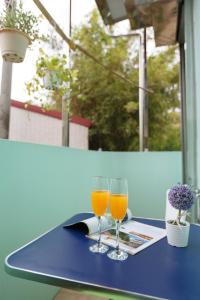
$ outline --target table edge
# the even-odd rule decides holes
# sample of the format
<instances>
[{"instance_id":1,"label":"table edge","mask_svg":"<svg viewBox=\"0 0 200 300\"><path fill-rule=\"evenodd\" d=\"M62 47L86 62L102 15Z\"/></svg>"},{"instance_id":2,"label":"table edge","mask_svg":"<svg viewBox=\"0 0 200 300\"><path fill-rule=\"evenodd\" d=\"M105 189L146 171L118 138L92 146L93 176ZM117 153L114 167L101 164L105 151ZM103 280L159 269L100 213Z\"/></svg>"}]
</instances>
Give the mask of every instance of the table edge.
<instances>
[{"instance_id":1,"label":"table edge","mask_svg":"<svg viewBox=\"0 0 200 300\"><path fill-rule=\"evenodd\" d=\"M115 292L119 294L123 294L129 296L136 296L145 299L166 300L165 298L154 297L150 295L128 292L125 290L117 289L90 283L83 281L72 280L72 279L64 277L50 275L45 273L39 272L35 272L31 270L15 267L9 263L8 262L9 258L17 252L21 250L29 245L33 243L59 226L60 226L66 222L64 222L52 228L40 235L36 238L10 253L10 254L6 256L5 261L5 269L7 273L13 276L36 281L48 284L55 285L57 285L53 281L53 280L59 283L58 285L64 287L68 287L65 285L69 285L69 287L78 286L76 285L83 286L85 287L83 288L93 289L96 291L101 291L103 290L109 292ZM136 219L142 219L160 221L166 222L165 221L164 219L151 218L139 217L133 217ZM192 224L195 225L200 226L200 224ZM40 277L40 280L38 280L38 277ZM29 276L24 276L27 275Z\"/></svg>"},{"instance_id":2,"label":"table edge","mask_svg":"<svg viewBox=\"0 0 200 300\"><path fill-rule=\"evenodd\" d=\"M148 295L137 293L128 292L125 290L118 289L91 283L84 281L79 281L64 277L50 275L45 273L32 271L32 270L15 267L8 263L8 260L11 255L16 254L14 253L18 251L18 249L7 256L5 260L5 269L8 274L16 277L28 280L36 281L42 283L68 288L79 288L84 287L84 289L86 289L96 291L115 292L119 295L136 296L140 299L144 299L165 300L169 300L165 298L154 297L150 295ZM25 246L21 248L23 248L28 245L23 245Z\"/></svg>"}]
</instances>

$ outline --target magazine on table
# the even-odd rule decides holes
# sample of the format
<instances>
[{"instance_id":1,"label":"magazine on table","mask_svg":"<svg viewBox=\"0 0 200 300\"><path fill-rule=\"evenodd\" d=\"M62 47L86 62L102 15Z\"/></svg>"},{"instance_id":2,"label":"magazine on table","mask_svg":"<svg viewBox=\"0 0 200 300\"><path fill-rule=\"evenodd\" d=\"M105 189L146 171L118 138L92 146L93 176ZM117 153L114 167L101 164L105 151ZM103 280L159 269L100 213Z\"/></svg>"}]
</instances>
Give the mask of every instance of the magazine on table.
<instances>
[{"instance_id":1,"label":"magazine on table","mask_svg":"<svg viewBox=\"0 0 200 300\"><path fill-rule=\"evenodd\" d=\"M119 244L121 249L132 255L133 255L142 250L148 247L166 236L166 230L161 228L149 225L133 220L129 220L128 222L122 223L120 227L119 238ZM112 247L116 247L116 233L115 226L111 228L106 230L101 233L101 242ZM98 241L98 235L99 234L95 233L87 236L90 238Z\"/></svg>"},{"instance_id":2,"label":"magazine on table","mask_svg":"<svg viewBox=\"0 0 200 300\"><path fill-rule=\"evenodd\" d=\"M79 215L76 215L67 221L67 222L68 223L63 226L67 228L73 227L71 228L76 228L82 230L84 230L87 234L89 236L98 232L98 221L97 217L95 217L93 213L82 213L81 216L85 216L85 219L81 220L82 221L77 221L77 216L79 219ZM114 226L114 221L109 213L105 216L101 217L101 231L104 231L110 229ZM126 222L132 218L133 217L131 212L128 208L125 217L122 222L122 223Z\"/></svg>"},{"instance_id":3,"label":"magazine on table","mask_svg":"<svg viewBox=\"0 0 200 300\"><path fill-rule=\"evenodd\" d=\"M166 230L158 227L149 225L133 220L131 211L128 209L125 217L122 222L120 227L119 238L120 248L130 254L133 255L146 248L165 237L166 235ZM82 230L84 229L87 237L94 240L98 240L99 236L98 231L98 221L96 217L89 213L87 214L87 218L81 221L77 222L74 217L67 222L64 227L68 228L72 227L81 229ZM106 215L108 216L102 217L101 234L101 239L102 243L112 247L116 247L116 234L115 225L113 220L110 215Z\"/></svg>"}]
</instances>

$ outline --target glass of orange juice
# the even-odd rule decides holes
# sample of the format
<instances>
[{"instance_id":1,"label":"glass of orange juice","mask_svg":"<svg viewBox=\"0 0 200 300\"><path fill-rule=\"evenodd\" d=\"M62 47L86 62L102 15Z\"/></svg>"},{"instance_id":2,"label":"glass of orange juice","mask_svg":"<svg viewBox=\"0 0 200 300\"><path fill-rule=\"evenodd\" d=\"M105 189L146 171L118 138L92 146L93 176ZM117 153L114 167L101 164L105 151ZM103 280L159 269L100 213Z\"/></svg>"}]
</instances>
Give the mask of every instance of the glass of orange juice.
<instances>
[{"instance_id":1,"label":"glass of orange juice","mask_svg":"<svg viewBox=\"0 0 200 300\"><path fill-rule=\"evenodd\" d=\"M128 206L128 184L126 179L124 178L113 178L115 179L111 179L110 194L111 192L110 199L110 211L113 219L115 220L116 224L116 249L108 253L108 257L114 260L117 260L122 261L127 259L128 258L128 254L120 249L119 246L119 234L121 222L124 218L125 217Z\"/></svg>"},{"instance_id":2,"label":"glass of orange juice","mask_svg":"<svg viewBox=\"0 0 200 300\"><path fill-rule=\"evenodd\" d=\"M104 253L108 250L108 246L102 244L101 239L101 217L105 215L106 209L107 208L110 194L109 187L109 179L105 177L97 176L92 178L93 184L91 196L92 208L96 217L97 217L98 221L98 231L99 235L98 242L90 247L89 250L95 253Z\"/></svg>"}]
</instances>

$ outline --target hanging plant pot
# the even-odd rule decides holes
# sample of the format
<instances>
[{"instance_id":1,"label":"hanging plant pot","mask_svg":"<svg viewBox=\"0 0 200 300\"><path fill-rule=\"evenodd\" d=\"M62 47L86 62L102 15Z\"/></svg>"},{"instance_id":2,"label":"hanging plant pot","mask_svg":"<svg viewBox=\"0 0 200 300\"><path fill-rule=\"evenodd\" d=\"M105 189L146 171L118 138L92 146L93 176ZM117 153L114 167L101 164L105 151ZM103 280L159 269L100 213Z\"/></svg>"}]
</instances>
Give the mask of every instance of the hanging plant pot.
<instances>
[{"instance_id":1,"label":"hanging plant pot","mask_svg":"<svg viewBox=\"0 0 200 300\"><path fill-rule=\"evenodd\" d=\"M59 88L59 87L62 83L61 79L59 77L57 72L53 70L46 70L45 72L45 76L43 77L43 81L44 87L48 90L54 90L58 88Z\"/></svg>"},{"instance_id":2,"label":"hanging plant pot","mask_svg":"<svg viewBox=\"0 0 200 300\"><path fill-rule=\"evenodd\" d=\"M6 61L14 63L18 63L23 62L27 48L31 42L30 37L23 32L22 32L16 29L5 28L1 29L0 30L0 44L1 52L2 56L5 60Z\"/></svg>"},{"instance_id":3,"label":"hanging plant pot","mask_svg":"<svg viewBox=\"0 0 200 300\"><path fill-rule=\"evenodd\" d=\"M189 233L190 227L190 223L186 221L185 221L183 225L181 225L173 224L173 221L166 221L167 238L168 244L178 247L186 247L188 244Z\"/></svg>"}]
</instances>

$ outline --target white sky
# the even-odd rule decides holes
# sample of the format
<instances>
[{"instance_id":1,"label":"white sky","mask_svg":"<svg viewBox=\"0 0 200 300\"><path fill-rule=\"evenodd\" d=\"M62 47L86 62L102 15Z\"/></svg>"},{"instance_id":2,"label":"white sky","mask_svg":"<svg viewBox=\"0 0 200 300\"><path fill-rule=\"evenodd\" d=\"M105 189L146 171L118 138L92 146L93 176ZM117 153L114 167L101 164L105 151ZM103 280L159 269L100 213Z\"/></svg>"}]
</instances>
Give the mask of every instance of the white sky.
<instances>
[{"instance_id":1,"label":"white sky","mask_svg":"<svg viewBox=\"0 0 200 300\"><path fill-rule=\"evenodd\" d=\"M13 64L13 71L12 86L11 99L22 101L30 100L27 95L25 86L25 82L29 80L34 76L35 70L35 63L37 56L38 50L35 45L34 49L28 49L26 55L24 62L19 64ZM43 0L41 1L46 8L60 26L68 34L69 24L69 0ZM81 24L85 20L88 14L96 5L95 0L72 0L72 26ZM37 15L41 14L32 0L24 0L24 9L33 11ZM42 29L43 32L47 32L47 23L44 22ZM2 59L0 55L0 78L1 80ZM4 0L0 0L0 11L2 11Z\"/></svg>"}]
</instances>

